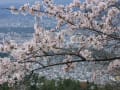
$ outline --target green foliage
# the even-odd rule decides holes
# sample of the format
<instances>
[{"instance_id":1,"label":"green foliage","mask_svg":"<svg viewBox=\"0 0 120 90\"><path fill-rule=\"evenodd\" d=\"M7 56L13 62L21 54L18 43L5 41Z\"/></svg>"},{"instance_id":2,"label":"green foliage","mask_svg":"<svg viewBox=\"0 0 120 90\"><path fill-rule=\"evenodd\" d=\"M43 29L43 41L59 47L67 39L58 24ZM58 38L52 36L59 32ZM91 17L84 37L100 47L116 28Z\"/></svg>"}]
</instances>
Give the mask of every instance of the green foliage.
<instances>
[{"instance_id":1,"label":"green foliage","mask_svg":"<svg viewBox=\"0 0 120 90\"><path fill-rule=\"evenodd\" d=\"M9 87L8 83L4 83L3 85L0 85L0 90L118 90L120 89L116 86L112 86L114 85L109 84L102 86L97 85L93 83L85 82L81 82L69 79L65 79L53 80L49 80L44 77L40 77L36 74L35 74L30 77L26 76L24 80L25 81L18 82L20 83L16 83L13 87ZM118 83L117 85L119 85Z\"/></svg>"},{"instance_id":2,"label":"green foliage","mask_svg":"<svg viewBox=\"0 0 120 90\"><path fill-rule=\"evenodd\" d=\"M38 75L33 75L29 81L25 80L24 84L25 83L27 87L27 89L25 90L80 90L80 85L78 81L75 81L70 79L66 79L62 80L64 79L54 80L48 80L44 78L46 77L40 77L39 79Z\"/></svg>"},{"instance_id":3,"label":"green foliage","mask_svg":"<svg viewBox=\"0 0 120 90\"><path fill-rule=\"evenodd\" d=\"M5 84L0 85L0 90L11 90L11 87L9 87L8 83L3 83Z\"/></svg>"}]
</instances>

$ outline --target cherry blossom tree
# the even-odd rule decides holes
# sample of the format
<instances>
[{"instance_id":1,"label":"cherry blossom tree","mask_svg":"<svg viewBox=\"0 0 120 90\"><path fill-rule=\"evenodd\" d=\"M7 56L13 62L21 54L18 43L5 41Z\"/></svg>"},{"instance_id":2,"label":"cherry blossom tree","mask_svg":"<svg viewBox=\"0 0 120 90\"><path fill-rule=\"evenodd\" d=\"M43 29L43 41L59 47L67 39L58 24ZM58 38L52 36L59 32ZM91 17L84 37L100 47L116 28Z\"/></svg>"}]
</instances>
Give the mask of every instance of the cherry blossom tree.
<instances>
[{"instance_id":1,"label":"cherry blossom tree","mask_svg":"<svg viewBox=\"0 0 120 90\"><path fill-rule=\"evenodd\" d=\"M35 17L34 31L33 37L30 41L26 42L21 45L19 45L11 41L4 42L0 47L0 51L3 53L9 53L10 57L8 57L0 58L0 84L5 83L3 82L15 83L15 80L19 80L18 81L23 79L25 75L31 74L38 70L61 65L66 72L68 72L72 69L73 71L77 62L91 62L95 63L97 62L101 64L102 63L107 62L107 69L97 70L93 72L93 82L96 78L98 72L101 75L103 75L102 72L112 74L120 75L120 70L119 72L120 66L120 1L118 0L85 0L85 2L81 2L80 0L74 0L70 4L65 6L63 5L57 5L52 1L54 0L44 0L41 2L35 2L34 6L29 4L30 3L25 4L19 8L12 6L9 8L2 8L5 9L10 10L12 14L21 14L25 16L25 15L29 14ZM50 18L53 18L58 21L56 26L49 30L45 29L40 23L40 21L44 20L44 16L46 16ZM110 55L103 56L98 52L101 51L109 53ZM97 50L98 54L94 52Z\"/></svg>"}]
</instances>

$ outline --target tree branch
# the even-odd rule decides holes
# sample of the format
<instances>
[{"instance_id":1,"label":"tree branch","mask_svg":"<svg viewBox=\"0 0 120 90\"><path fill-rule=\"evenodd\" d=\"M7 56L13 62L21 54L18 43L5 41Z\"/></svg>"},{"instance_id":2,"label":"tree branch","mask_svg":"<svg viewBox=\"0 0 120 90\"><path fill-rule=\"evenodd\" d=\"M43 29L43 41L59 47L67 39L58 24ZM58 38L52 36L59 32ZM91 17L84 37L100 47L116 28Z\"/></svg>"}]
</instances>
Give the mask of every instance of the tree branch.
<instances>
[{"instance_id":1,"label":"tree branch","mask_svg":"<svg viewBox=\"0 0 120 90\"><path fill-rule=\"evenodd\" d=\"M17 63L36 63L42 66L43 68L44 66L44 65L38 61L27 60L25 61L20 61Z\"/></svg>"},{"instance_id":2,"label":"tree branch","mask_svg":"<svg viewBox=\"0 0 120 90\"><path fill-rule=\"evenodd\" d=\"M64 65L70 63L83 62L100 62L113 61L117 59L120 59L120 57L113 57L111 58L106 59L108 58L105 59L101 59L87 60L79 60L69 61L57 63L53 64L47 65L43 67L38 68L31 71L32 72L43 69L50 67L61 65Z\"/></svg>"}]
</instances>

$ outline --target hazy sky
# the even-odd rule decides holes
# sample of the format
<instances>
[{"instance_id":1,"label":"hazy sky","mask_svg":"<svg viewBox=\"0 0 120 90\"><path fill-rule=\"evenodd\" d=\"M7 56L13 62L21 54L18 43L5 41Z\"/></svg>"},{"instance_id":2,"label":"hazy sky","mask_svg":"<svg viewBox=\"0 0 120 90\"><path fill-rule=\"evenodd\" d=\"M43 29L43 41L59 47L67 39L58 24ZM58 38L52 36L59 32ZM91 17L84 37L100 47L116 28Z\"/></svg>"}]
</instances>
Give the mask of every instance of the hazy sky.
<instances>
[{"instance_id":1,"label":"hazy sky","mask_svg":"<svg viewBox=\"0 0 120 90\"><path fill-rule=\"evenodd\" d=\"M28 0L0 0L0 3L10 3L19 2L23 2ZM30 1L31 0L29 0L29 1Z\"/></svg>"},{"instance_id":2,"label":"hazy sky","mask_svg":"<svg viewBox=\"0 0 120 90\"><path fill-rule=\"evenodd\" d=\"M28 2L37 1L39 0L0 0L0 4L4 5L7 4L13 4L11 3L15 4L14 3L20 4L21 3L22 4Z\"/></svg>"},{"instance_id":3,"label":"hazy sky","mask_svg":"<svg viewBox=\"0 0 120 90\"><path fill-rule=\"evenodd\" d=\"M28 2L39 1L43 1L41 0L0 0L0 4L13 3L21 3ZM70 2L74 0L53 0L61 3L64 2ZM85 0L80 0L83 1Z\"/></svg>"},{"instance_id":4,"label":"hazy sky","mask_svg":"<svg viewBox=\"0 0 120 90\"><path fill-rule=\"evenodd\" d=\"M39 1L43 1L41 0L0 0L0 4L13 3L19 3L28 2ZM53 1L62 2L69 2L73 0L55 0Z\"/></svg>"}]
</instances>

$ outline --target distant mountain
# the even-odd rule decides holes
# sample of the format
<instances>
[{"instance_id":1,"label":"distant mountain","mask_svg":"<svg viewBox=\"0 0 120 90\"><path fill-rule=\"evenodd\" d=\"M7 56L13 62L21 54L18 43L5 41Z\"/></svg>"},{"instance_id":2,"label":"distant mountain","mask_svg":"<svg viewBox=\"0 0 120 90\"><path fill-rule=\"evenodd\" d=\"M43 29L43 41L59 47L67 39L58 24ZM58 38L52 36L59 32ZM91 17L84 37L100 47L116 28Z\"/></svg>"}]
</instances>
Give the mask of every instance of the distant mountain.
<instances>
[{"instance_id":1,"label":"distant mountain","mask_svg":"<svg viewBox=\"0 0 120 90\"><path fill-rule=\"evenodd\" d=\"M0 33L4 33L13 32L21 34L22 33L26 34L29 33L34 33L34 31L33 27L0 27Z\"/></svg>"},{"instance_id":2,"label":"distant mountain","mask_svg":"<svg viewBox=\"0 0 120 90\"><path fill-rule=\"evenodd\" d=\"M33 27L34 21L34 17L33 17L29 15L25 16L21 15L13 15L7 10L0 10L0 27ZM35 2L36 1L43 1L41 0L19 0L21 1L17 0L0 0L0 8L4 8L9 7L15 5L13 6L18 7L24 4L25 3L30 2L31 4ZM61 4L66 5L72 2L74 0L54 0L56 4ZM80 0L83 1L85 0Z\"/></svg>"}]
</instances>

